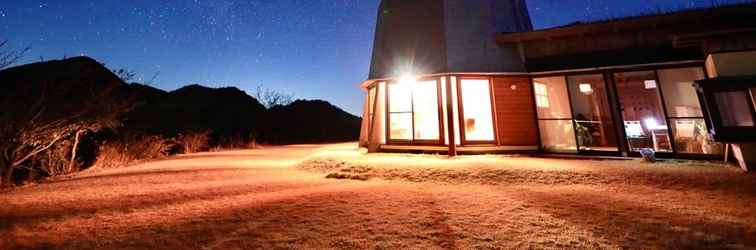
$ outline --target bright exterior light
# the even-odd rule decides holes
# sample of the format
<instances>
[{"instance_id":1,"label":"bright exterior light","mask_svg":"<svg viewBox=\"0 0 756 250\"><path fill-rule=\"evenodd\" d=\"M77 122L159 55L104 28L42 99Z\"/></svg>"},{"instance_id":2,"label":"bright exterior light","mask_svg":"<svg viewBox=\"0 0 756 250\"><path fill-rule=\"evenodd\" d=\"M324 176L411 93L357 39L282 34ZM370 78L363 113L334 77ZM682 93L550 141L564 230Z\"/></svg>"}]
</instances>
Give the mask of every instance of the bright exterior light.
<instances>
[{"instance_id":1,"label":"bright exterior light","mask_svg":"<svg viewBox=\"0 0 756 250\"><path fill-rule=\"evenodd\" d=\"M587 83L583 83L579 84L580 93L588 94L592 94L593 92L593 90L591 84Z\"/></svg>"},{"instance_id":2,"label":"bright exterior light","mask_svg":"<svg viewBox=\"0 0 756 250\"><path fill-rule=\"evenodd\" d=\"M413 84L417 81L415 76L409 75L405 75L401 77L399 81L399 84Z\"/></svg>"}]
</instances>

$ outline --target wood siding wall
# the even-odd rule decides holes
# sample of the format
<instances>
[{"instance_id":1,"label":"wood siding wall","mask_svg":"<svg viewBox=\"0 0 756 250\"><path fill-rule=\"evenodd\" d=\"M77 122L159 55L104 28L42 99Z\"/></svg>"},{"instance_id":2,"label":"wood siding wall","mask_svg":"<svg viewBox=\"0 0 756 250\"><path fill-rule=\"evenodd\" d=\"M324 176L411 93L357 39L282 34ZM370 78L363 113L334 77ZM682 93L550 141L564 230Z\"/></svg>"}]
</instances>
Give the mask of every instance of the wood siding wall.
<instances>
[{"instance_id":1,"label":"wood siding wall","mask_svg":"<svg viewBox=\"0 0 756 250\"><path fill-rule=\"evenodd\" d=\"M528 77L493 77L494 101L499 145L516 146L527 146L538 145L538 139L537 129L535 121L536 117L536 112L534 108L534 101L532 89L532 85Z\"/></svg>"}]
</instances>

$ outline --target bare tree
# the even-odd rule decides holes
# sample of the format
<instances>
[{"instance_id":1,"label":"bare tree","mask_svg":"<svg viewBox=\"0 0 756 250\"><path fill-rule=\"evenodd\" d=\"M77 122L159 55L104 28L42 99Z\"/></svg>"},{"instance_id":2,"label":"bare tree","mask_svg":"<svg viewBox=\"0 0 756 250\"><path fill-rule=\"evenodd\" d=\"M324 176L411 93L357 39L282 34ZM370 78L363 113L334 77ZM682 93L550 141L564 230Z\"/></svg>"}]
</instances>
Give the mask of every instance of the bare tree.
<instances>
[{"instance_id":1,"label":"bare tree","mask_svg":"<svg viewBox=\"0 0 756 250\"><path fill-rule=\"evenodd\" d=\"M277 106L284 106L289 104L293 102L293 94L286 94L276 91L272 89L266 88L261 85L258 85L254 93L253 92L253 97L257 99L261 104L267 108L271 108Z\"/></svg>"},{"instance_id":2,"label":"bare tree","mask_svg":"<svg viewBox=\"0 0 756 250\"><path fill-rule=\"evenodd\" d=\"M123 81L128 83L129 82L130 82L136 78L136 73L134 70L124 69L119 69L111 71L117 76Z\"/></svg>"},{"instance_id":3,"label":"bare tree","mask_svg":"<svg viewBox=\"0 0 756 250\"><path fill-rule=\"evenodd\" d=\"M9 48L8 40L2 40L0 43L0 69L3 69L12 65L18 62L22 58L24 54L31 49L27 47L19 50Z\"/></svg>"},{"instance_id":4,"label":"bare tree","mask_svg":"<svg viewBox=\"0 0 756 250\"><path fill-rule=\"evenodd\" d=\"M73 139L71 162L68 167L73 169L76 159L76 153L81 137L87 133L118 126L120 116L129 110L132 106L127 102L114 102L111 94L113 89L93 92L92 98L84 105L74 113L58 118L47 119L47 108L46 88L43 89L36 104L25 112L3 112L0 116L0 159L0 186L6 186L11 185L14 171L23 167L38 155L47 151L64 140ZM4 102L11 102L11 100L4 100ZM5 106L9 103L0 103Z\"/></svg>"}]
</instances>

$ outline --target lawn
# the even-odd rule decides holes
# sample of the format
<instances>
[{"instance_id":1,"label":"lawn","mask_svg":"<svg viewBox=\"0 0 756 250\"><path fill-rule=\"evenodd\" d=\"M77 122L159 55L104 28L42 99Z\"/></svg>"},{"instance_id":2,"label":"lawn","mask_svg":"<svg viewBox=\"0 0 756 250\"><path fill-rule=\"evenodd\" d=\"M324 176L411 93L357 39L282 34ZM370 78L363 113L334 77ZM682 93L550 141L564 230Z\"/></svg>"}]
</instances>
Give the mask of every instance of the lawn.
<instances>
[{"instance_id":1,"label":"lawn","mask_svg":"<svg viewBox=\"0 0 756 250\"><path fill-rule=\"evenodd\" d=\"M735 168L714 163L678 161L644 165L638 161L613 161L548 159L519 156L465 156L453 159L429 155L376 154L366 155L352 144L332 145L293 146L188 155L116 169L99 169L43 183L0 192L0 248L125 249L155 248L162 249L289 249L294 248L323 249L429 249L594 248L601 249L634 248L642 249L657 248L756 248L756 176L743 174Z\"/></svg>"}]
</instances>

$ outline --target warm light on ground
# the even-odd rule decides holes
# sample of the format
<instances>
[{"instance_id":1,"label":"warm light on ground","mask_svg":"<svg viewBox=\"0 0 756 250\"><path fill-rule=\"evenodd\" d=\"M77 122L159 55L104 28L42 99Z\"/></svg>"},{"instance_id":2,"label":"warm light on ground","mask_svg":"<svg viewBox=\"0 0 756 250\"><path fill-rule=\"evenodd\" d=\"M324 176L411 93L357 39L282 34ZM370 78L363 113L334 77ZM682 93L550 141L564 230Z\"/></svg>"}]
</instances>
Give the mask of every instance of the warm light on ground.
<instances>
[{"instance_id":1,"label":"warm light on ground","mask_svg":"<svg viewBox=\"0 0 756 250\"><path fill-rule=\"evenodd\" d=\"M756 243L756 178L716 164L686 163L666 163L655 165L639 165L637 161L582 161L499 156L466 156L450 159L444 156L389 154L365 154L350 143L326 146L295 146L188 155L121 169L90 171L71 177L0 193L0 245L2 249L31 248L103 249L119 248L216 249L289 249L293 248L378 249L606 248L749 248ZM325 179L325 173L344 170L371 175L368 181Z\"/></svg>"}]
</instances>

